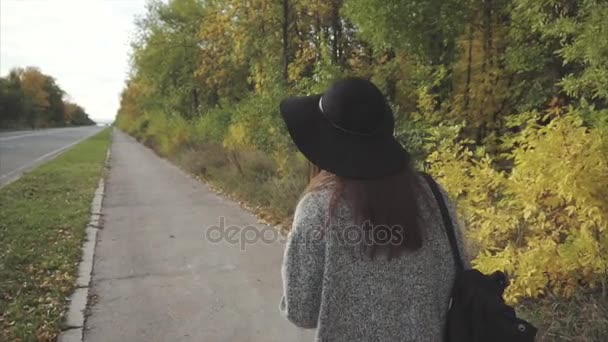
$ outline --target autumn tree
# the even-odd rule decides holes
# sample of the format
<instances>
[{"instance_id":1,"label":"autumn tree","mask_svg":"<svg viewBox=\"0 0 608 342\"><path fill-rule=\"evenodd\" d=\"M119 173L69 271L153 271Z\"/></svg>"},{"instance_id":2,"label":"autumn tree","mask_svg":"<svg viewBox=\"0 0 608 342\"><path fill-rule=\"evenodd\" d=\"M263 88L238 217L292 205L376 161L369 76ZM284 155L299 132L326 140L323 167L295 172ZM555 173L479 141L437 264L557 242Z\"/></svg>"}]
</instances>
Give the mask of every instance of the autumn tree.
<instances>
[{"instance_id":1,"label":"autumn tree","mask_svg":"<svg viewBox=\"0 0 608 342\"><path fill-rule=\"evenodd\" d=\"M460 212L470 228L468 240L473 246L474 265L486 271L503 268L517 277L507 295L510 300L553 298L568 299L606 285L606 215L605 186L608 151L608 33L608 4L599 0L423 0L419 1L377 0L250 0L174 0L151 3L145 16L138 23L139 32L134 43L131 76L122 93L117 125L167 156L200 155L210 168L226 163L234 169L239 183L254 174L250 189L280 189L279 193L297 193L303 189L288 185L296 172L306 177L304 157L298 155L279 117L278 102L287 95L320 93L336 78L353 75L370 78L386 95L396 115L396 135L409 151L416 166L434 174L459 202ZM264 162L248 160L252 153L263 156ZM18 102L17 98L7 96L6 107ZM261 179L270 179L260 187ZM215 172L224 175L225 168Z\"/></svg>"},{"instance_id":2,"label":"autumn tree","mask_svg":"<svg viewBox=\"0 0 608 342\"><path fill-rule=\"evenodd\" d=\"M53 77L44 74L38 68L28 67L24 69L19 68L13 69L6 78L0 78L0 127L10 128L30 127L30 128L63 126L68 125L90 125L94 123L79 105L75 111L75 104L67 103L64 99L65 93Z\"/></svg>"}]
</instances>

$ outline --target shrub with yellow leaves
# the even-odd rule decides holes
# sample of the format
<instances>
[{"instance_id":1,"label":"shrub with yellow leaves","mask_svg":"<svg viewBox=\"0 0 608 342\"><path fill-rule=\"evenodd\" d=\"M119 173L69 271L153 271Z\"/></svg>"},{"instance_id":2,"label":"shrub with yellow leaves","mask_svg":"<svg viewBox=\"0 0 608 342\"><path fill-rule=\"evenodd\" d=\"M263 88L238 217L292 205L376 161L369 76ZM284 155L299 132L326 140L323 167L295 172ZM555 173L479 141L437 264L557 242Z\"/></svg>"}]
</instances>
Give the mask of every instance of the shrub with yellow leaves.
<instances>
[{"instance_id":1,"label":"shrub with yellow leaves","mask_svg":"<svg viewBox=\"0 0 608 342\"><path fill-rule=\"evenodd\" d=\"M473 265L481 271L489 273L498 270L506 271L511 276L511 284L505 295L509 302L514 303L523 298L534 298L549 294L569 298L578 287L593 288L600 286L606 291L608 276L608 167L605 138L600 128L585 124L579 110L571 108L556 115L544 115L534 112L515 115L509 124L519 131L503 139L503 148L506 152L497 156L491 156L483 149L471 150L469 142L457 140L460 127L435 127L431 133L432 151L427 159L431 171L456 201L465 225L473 257Z\"/></svg>"}]
</instances>

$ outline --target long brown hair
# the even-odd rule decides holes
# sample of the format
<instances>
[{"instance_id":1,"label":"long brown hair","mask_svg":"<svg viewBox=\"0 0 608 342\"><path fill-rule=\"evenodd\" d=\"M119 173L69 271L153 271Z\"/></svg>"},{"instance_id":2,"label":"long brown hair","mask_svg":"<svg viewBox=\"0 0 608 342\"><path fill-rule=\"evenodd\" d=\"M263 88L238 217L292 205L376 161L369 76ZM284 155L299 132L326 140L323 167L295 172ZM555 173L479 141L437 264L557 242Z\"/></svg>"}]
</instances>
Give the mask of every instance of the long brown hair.
<instances>
[{"instance_id":1,"label":"long brown hair","mask_svg":"<svg viewBox=\"0 0 608 342\"><path fill-rule=\"evenodd\" d=\"M362 251L372 259L378 254L386 255L390 259L400 255L405 251L413 251L418 249L422 246L423 236L420 220L419 197L422 193L416 172L412 167L408 166L401 171L391 176L379 179L364 180L344 178L323 170L319 171L311 180L304 193L325 189L331 189L332 195L329 204L326 229L330 229L332 221L336 214L338 205L343 200L348 202L353 211L356 222L364 234L373 238L365 240L371 243L361 243ZM390 233L390 242L377 238L381 228Z\"/></svg>"}]
</instances>

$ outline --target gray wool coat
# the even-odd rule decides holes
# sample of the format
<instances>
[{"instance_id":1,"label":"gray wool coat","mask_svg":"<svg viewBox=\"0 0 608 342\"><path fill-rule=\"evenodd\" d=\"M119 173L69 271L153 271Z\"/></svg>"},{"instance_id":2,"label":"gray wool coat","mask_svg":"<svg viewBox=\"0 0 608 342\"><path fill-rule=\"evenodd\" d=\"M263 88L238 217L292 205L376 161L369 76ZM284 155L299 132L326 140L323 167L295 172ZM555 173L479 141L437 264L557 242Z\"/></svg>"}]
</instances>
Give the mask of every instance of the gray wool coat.
<instances>
[{"instance_id":1,"label":"gray wool coat","mask_svg":"<svg viewBox=\"0 0 608 342\"><path fill-rule=\"evenodd\" d=\"M288 236L281 273L283 280L283 294L280 304L281 313L295 325L302 328L316 329L316 340L325 342L342 341L393 341L432 342L441 341L449 302L449 296L455 275L455 265L438 207L426 182L420 178L424 185L426 200L420 200L425 231L422 248L388 261L384 258L370 259L361 254L355 242L359 236L352 230L353 220L350 208L344 203L338 205L336 224L322 232L331 195L331 190L320 190L306 194L297 205L292 229ZM457 234L462 255L466 258L463 246L461 229L457 228ZM448 205L455 227L458 227L453 205L448 200ZM468 268L468 260L463 261Z\"/></svg>"}]
</instances>

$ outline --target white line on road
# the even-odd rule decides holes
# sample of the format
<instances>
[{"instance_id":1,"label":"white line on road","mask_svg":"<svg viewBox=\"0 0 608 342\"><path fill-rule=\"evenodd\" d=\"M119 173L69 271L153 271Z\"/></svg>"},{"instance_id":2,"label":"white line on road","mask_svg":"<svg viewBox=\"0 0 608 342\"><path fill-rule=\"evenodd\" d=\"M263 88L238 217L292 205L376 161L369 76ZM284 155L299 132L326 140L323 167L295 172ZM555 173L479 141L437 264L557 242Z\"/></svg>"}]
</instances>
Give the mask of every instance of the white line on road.
<instances>
[{"instance_id":1,"label":"white line on road","mask_svg":"<svg viewBox=\"0 0 608 342\"><path fill-rule=\"evenodd\" d=\"M0 141L7 141L25 137L32 136L47 135L55 132L50 131L52 132L45 132L31 133L23 134L15 136L4 137L0 138Z\"/></svg>"},{"instance_id":2,"label":"white line on road","mask_svg":"<svg viewBox=\"0 0 608 342\"><path fill-rule=\"evenodd\" d=\"M3 175L0 175L0 186L3 186L17 179L19 177L10 180L5 183L5 179L14 175L18 175L18 173L36 165L38 163L42 161L47 158L49 158L64 151L69 148L86 139L92 135L91 134L84 137L83 138L72 143L50 152L38 158L27 164L9 172Z\"/></svg>"},{"instance_id":3,"label":"white line on road","mask_svg":"<svg viewBox=\"0 0 608 342\"><path fill-rule=\"evenodd\" d=\"M43 129L40 131L32 133L26 133L18 135L13 135L5 137L0 137L0 141L7 141L25 137L34 136L41 136L56 133L59 131L67 131L69 130L74 131L74 130L78 131L84 128L95 127L101 127L96 125L94 126L81 126L67 127L49 128Z\"/></svg>"}]
</instances>

